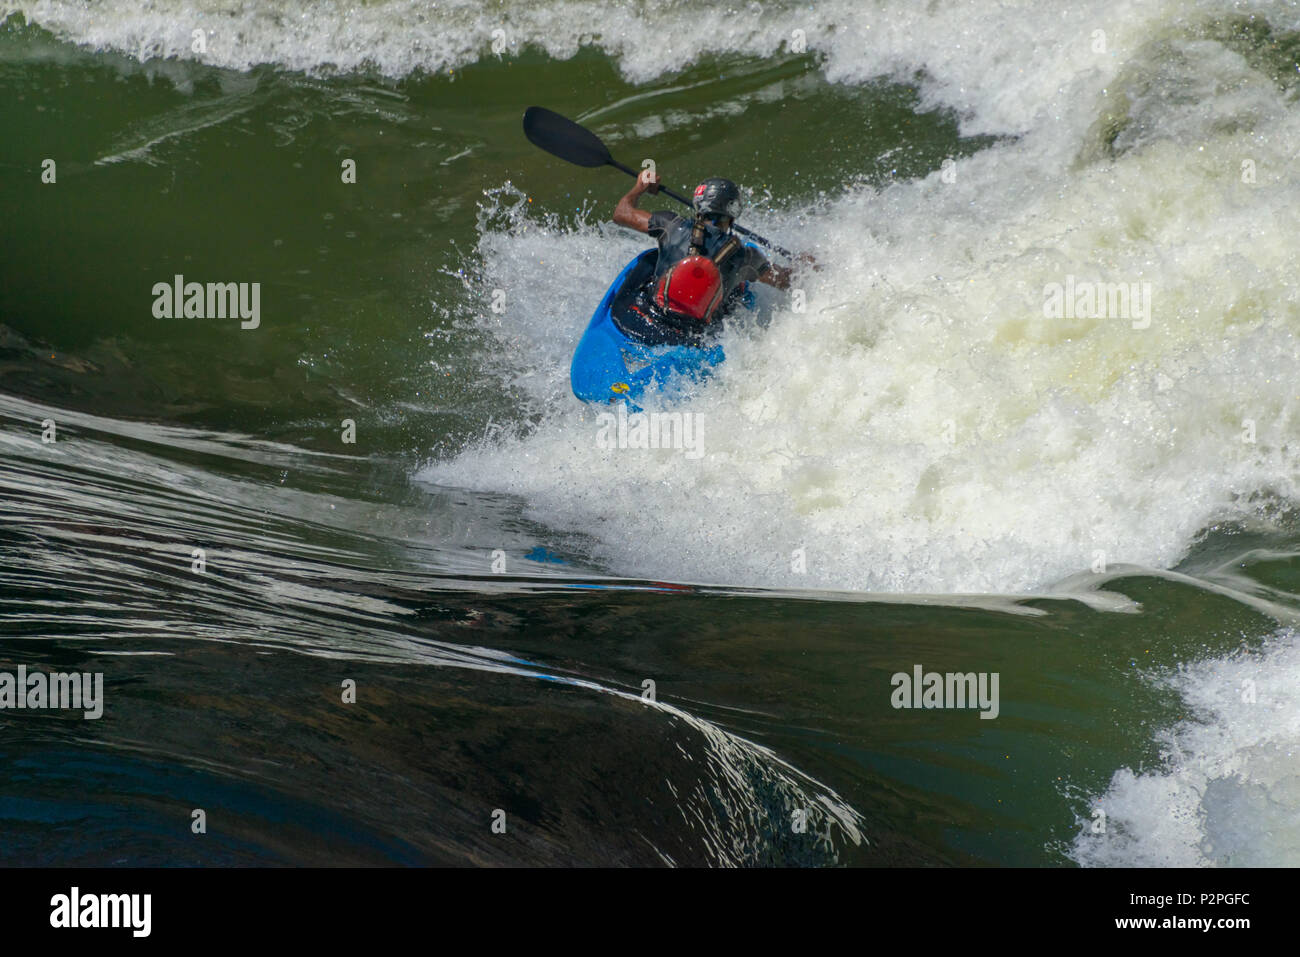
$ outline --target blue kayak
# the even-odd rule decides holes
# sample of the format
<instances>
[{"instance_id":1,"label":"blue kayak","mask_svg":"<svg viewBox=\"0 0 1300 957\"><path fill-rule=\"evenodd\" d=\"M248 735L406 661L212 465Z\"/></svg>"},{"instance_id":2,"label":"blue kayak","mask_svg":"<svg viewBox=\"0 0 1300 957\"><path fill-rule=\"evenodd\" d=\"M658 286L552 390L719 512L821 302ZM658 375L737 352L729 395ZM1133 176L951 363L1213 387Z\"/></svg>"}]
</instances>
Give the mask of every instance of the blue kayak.
<instances>
[{"instance_id":1,"label":"blue kayak","mask_svg":"<svg viewBox=\"0 0 1300 957\"><path fill-rule=\"evenodd\" d=\"M717 345L706 348L687 346L647 346L630 339L619 330L611 318L612 311L625 305L654 273L658 252L656 247L640 254L626 266L611 285L596 310L575 352L571 367L571 384L574 394L581 400L599 403L626 401L631 411L638 411L636 403L651 383L661 388L673 381L701 382L711 374L713 367L726 359L722 347Z\"/></svg>"}]
</instances>

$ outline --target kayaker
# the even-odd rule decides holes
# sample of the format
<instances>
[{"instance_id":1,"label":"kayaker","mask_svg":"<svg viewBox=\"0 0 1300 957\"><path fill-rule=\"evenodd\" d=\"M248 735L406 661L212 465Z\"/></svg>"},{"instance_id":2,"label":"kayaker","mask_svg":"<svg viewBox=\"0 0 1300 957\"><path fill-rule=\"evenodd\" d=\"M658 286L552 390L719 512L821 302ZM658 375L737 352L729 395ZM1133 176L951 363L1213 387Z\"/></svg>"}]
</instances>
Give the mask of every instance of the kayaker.
<instances>
[{"instance_id":1,"label":"kayaker","mask_svg":"<svg viewBox=\"0 0 1300 957\"><path fill-rule=\"evenodd\" d=\"M696 187L693 197L694 218L687 218L668 211L649 212L636 207L643 193L657 194L661 178L647 171L618 203L613 218L616 223L650 235L658 241L659 253L654 275L626 306L610 315L616 326L627 336L648 345L701 345L721 328L722 321L743 297L746 282L756 281L788 290L793 272L770 262L760 251L744 244L730 229L742 210L741 192L734 182L721 178L709 178ZM811 256L799 257L811 264Z\"/></svg>"}]
</instances>

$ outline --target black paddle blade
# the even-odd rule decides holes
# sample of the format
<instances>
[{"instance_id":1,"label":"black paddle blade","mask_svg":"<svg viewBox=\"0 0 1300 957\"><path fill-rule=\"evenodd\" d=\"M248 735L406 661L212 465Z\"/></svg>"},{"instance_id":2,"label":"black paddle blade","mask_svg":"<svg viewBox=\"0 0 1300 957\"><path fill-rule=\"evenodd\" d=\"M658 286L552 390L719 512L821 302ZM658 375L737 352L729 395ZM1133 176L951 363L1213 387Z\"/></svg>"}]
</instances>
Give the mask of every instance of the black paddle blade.
<instances>
[{"instance_id":1,"label":"black paddle blade","mask_svg":"<svg viewBox=\"0 0 1300 957\"><path fill-rule=\"evenodd\" d=\"M607 148L593 133L562 115L538 106L531 106L524 112L523 127L526 137L536 146L568 162L585 167L598 167L611 163L611 156Z\"/></svg>"}]
</instances>

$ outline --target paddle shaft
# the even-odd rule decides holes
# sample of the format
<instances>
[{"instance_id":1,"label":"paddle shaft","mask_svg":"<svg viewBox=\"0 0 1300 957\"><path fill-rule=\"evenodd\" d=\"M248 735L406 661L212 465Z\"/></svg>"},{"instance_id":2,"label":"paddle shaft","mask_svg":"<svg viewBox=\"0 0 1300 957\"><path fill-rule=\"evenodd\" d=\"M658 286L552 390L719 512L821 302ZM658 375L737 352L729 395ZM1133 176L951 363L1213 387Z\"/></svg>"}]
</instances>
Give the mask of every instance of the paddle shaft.
<instances>
[{"instance_id":1,"label":"paddle shaft","mask_svg":"<svg viewBox=\"0 0 1300 957\"><path fill-rule=\"evenodd\" d=\"M605 144L589 130L570 119L543 107L529 106L523 116L523 129L526 136L534 145L568 162L588 168L609 165L637 179L641 173L614 160ZM732 230L746 236L784 256L793 259L794 255L788 250L771 242L747 229L733 224ZM693 209L693 204L682 196L660 185L657 190Z\"/></svg>"}]
</instances>

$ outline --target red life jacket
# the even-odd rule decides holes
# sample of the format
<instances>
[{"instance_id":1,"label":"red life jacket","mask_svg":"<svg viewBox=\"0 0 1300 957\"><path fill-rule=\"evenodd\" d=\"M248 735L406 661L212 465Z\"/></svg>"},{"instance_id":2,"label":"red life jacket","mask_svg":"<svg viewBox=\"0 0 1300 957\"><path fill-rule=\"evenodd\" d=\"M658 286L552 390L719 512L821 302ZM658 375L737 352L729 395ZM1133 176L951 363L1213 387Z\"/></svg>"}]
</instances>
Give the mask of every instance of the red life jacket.
<instances>
[{"instance_id":1,"label":"red life jacket","mask_svg":"<svg viewBox=\"0 0 1300 957\"><path fill-rule=\"evenodd\" d=\"M661 309L698 322L709 323L723 296L724 286L721 274L713 260L705 256L689 256L674 264L660 279L654 289L653 300Z\"/></svg>"}]
</instances>

